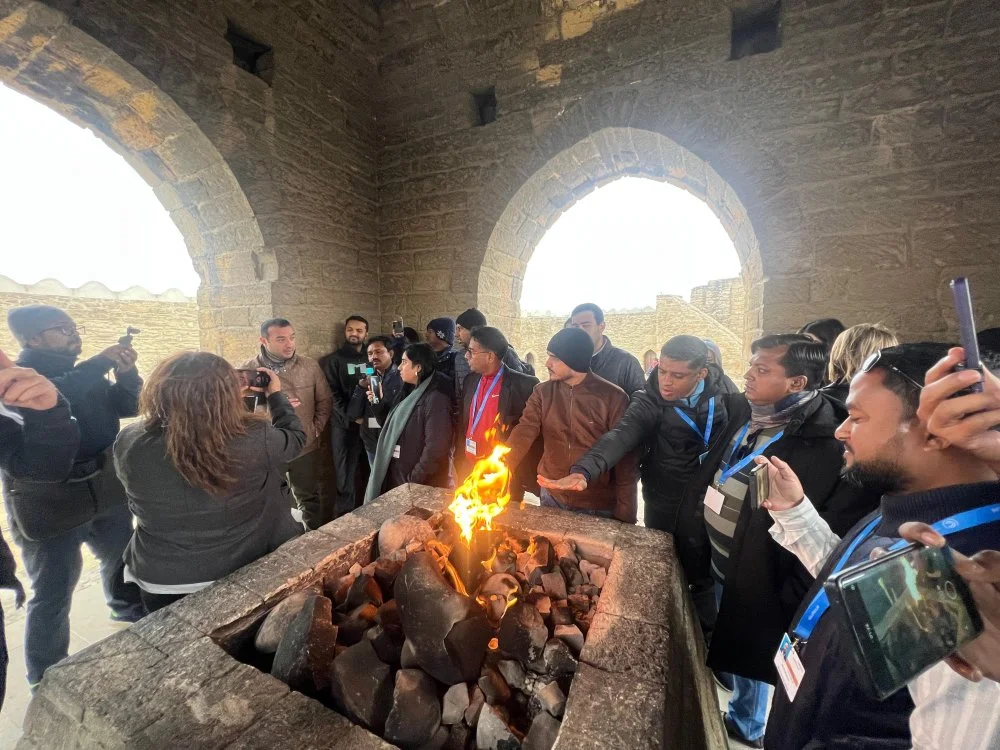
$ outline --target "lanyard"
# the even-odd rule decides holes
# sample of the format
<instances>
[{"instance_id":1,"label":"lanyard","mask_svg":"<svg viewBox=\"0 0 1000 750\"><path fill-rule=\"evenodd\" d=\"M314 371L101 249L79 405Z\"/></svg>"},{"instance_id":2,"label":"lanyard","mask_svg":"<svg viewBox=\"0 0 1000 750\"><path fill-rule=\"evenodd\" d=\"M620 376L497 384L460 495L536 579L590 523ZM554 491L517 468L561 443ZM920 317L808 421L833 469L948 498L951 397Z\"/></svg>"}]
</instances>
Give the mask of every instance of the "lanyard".
<instances>
[{"instance_id":1,"label":"lanyard","mask_svg":"<svg viewBox=\"0 0 1000 750\"><path fill-rule=\"evenodd\" d=\"M490 385L470 425L470 430L466 435L474 435L483 415L491 394L501 379L505 369L505 365L501 365L500 369ZM477 386L474 396L472 407L474 411L475 405L479 398L483 380L481 378Z\"/></svg>"},{"instance_id":2,"label":"lanyard","mask_svg":"<svg viewBox=\"0 0 1000 750\"><path fill-rule=\"evenodd\" d=\"M673 407L675 411L682 420L689 425L698 436L704 440L704 445L708 448L712 431L715 408L715 400L714 398L709 401L708 416L704 434L700 430L694 420L686 414L683 410L676 406Z\"/></svg>"},{"instance_id":3,"label":"lanyard","mask_svg":"<svg viewBox=\"0 0 1000 750\"><path fill-rule=\"evenodd\" d=\"M757 457L763 454L765 450L782 437L785 430L781 430L763 445L756 449L737 463L736 465L730 467L729 462L725 463L725 468L720 476L719 483L720 486L726 482L730 478L748 465ZM739 449L750 428L750 421L744 427L737 438L733 449L730 455L729 461L735 456Z\"/></svg>"},{"instance_id":4,"label":"lanyard","mask_svg":"<svg viewBox=\"0 0 1000 750\"><path fill-rule=\"evenodd\" d=\"M932 528L943 536L963 531L1000 520L1000 503L977 508L954 515L932 524ZM794 629L793 634L801 641L808 640L819 621L831 606L825 590L821 589L816 595ZM881 515L870 522L850 544L830 573L831 576L840 572L857 549L873 532L881 521ZM890 547L889 552L901 549L910 543L906 540L899 540Z\"/></svg>"}]
</instances>

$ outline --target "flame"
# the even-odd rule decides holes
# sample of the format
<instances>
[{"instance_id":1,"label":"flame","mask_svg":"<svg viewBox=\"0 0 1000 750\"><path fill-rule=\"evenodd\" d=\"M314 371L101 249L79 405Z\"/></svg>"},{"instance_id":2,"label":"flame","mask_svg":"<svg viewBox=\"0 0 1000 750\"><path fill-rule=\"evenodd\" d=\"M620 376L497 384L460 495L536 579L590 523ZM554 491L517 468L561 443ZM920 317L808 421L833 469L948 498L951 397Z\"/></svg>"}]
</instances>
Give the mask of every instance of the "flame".
<instances>
[{"instance_id":1,"label":"flame","mask_svg":"<svg viewBox=\"0 0 1000 750\"><path fill-rule=\"evenodd\" d=\"M449 507L461 531L461 537L471 544L474 531L478 528L492 529L493 519L503 512L510 500L510 472L503 460L511 449L501 444L496 444L488 456L477 461L469 475L455 493L455 499Z\"/></svg>"}]
</instances>

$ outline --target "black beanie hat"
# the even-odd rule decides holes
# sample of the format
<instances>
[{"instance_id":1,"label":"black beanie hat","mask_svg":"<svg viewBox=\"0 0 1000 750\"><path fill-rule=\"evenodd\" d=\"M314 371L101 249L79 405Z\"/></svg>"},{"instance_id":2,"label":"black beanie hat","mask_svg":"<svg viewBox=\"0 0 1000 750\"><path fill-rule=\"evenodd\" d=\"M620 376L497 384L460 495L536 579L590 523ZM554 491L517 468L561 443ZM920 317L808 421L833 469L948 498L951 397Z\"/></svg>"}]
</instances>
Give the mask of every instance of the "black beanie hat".
<instances>
[{"instance_id":1,"label":"black beanie hat","mask_svg":"<svg viewBox=\"0 0 1000 750\"><path fill-rule=\"evenodd\" d=\"M70 316L62 309L52 306L40 304L34 304L10 309L7 315L8 328L22 345L26 345L30 339L47 329L71 322Z\"/></svg>"},{"instance_id":2,"label":"black beanie hat","mask_svg":"<svg viewBox=\"0 0 1000 750\"><path fill-rule=\"evenodd\" d=\"M487 325L487 320L484 314L474 307L466 310L457 317L456 322L457 324L470 331L474 328Z\"/></svg>"},{"instance_id":3,"label":"black beanie hat","mask_svg":"<svg viewBox=\"0 0 1000 750\"><path fill-rule=\"evenodd\" d=\"M564 328L556 333L549 342L547 348L548 352L559 359L569 367L576 372L585 373L590 370L594 347L593 342L588 334L579 328Z\"/></svg>"},{"instance_id":4,"label":"black beanie hat","mask_svg":"<svg viewBox=\"0 0 1000 750\"><path fill-rule=\"evenodd\" d=\"M456 330L454 320L447 317L434 318L427 324L427 328L432 331L440 339L446 342L450 345L454 344Z\"/></svg>"}]
</instances>

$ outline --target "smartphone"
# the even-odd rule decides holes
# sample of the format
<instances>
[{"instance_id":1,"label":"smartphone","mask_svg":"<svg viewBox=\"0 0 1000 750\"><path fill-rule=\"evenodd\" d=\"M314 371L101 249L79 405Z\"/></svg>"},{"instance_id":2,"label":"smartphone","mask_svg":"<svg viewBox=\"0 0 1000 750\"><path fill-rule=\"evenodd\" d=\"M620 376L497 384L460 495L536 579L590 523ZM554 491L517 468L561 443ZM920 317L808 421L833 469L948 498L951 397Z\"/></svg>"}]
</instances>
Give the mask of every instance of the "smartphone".
<instances>
[{"instance_id":1,"label":"smartphone","mask_svg":"<svg viewBox=\"0 0 1000 750\"><path fill-rule=\"evenodd\" d=\"M404 335L404 327L402 317L393 321L392 326L393 334L396 336L400 336Z\"/></svg>"},{"instance_id":2,"label":"smartphone","mask_svg":"<svg viewBox=\"0 0 1000 750\"><path fill-rule=\"evenodd\" d=\"M938 548L910 545L876 560L849 568L831 577L824 585L834 613L851 644L859 677L879 699L885 699L981 633L983 624L966 582L955 572L950 548Z\"/></svg>"},{"instance_id":3,"label":"smartphone","mask_svg":"<svg viewBox=\"0 0 1000 750\"><path fill-rule=\"evenodd\" d=\"M973 369L982 371L982 366L978 344L970 291L968 279L964 277L957 277L950 282L954 303L959 325L960 341L965 353L965 364L959 369ZM983 386L981 382L973 385L956 394L956 396L982 392Z\"/></svg>"},{"instance_id":4,"label":"smartphone","mask_svg":"<svg viewBox=\"0 0 1000 750\"><path fill-rule=\"evenodd\" d=\"M118 342L120 346L131 346L135 334L141 333L140 329L128 325L125 335L121 337Z\"/></svg>"},{"instance_id":5,"label":"smartphone","mask_svg":"<svg viewBox=\"0 0 1000 750\"><path fill-rule=\"evenodd\" d=\"M241 388L257 387L258 388L266 388L271 380L270 376L266 373L251 369L237 369L237 374L240 382Z\"/></svg>"},{"instance_id":6,"label":"smartphone","mask_svg":"<svg viewBox=\"0 0 1000 750\"><path fill-rule=\"evenodd\" d=\"M765 463L754 467L751 471L752 483L751 481L750 500L752 510L757 510L768 499L770 492L768 467Z\"/></svg>"}]
</instances>

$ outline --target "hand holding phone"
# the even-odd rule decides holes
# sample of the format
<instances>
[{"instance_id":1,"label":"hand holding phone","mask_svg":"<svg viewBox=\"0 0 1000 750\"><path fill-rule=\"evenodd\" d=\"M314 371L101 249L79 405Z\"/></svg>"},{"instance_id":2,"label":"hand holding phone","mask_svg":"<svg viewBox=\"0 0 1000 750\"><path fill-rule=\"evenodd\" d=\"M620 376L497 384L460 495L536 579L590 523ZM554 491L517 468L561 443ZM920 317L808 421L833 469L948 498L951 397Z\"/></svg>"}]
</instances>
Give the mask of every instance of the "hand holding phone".
<instances>
[{"instance_id":1,"label":"hand holding phone","mask_svg":"<svg viewBox=\"0 0 1000 750\"><path fill-rule=\"evenodd\" d=\"M967 277L958 277L951 281L950 286L952 291L955 310L958 317L960 340L964 353L964 360L959 369L973 370L982 372L982 364L979 350L970 290ZM966 393L981 393L983 389L982 383L978 382L972 384L967 388ZM966 395L961 393L955 395Z\"/></svg>"}]
</instances>

